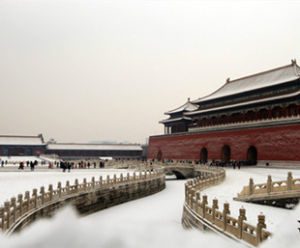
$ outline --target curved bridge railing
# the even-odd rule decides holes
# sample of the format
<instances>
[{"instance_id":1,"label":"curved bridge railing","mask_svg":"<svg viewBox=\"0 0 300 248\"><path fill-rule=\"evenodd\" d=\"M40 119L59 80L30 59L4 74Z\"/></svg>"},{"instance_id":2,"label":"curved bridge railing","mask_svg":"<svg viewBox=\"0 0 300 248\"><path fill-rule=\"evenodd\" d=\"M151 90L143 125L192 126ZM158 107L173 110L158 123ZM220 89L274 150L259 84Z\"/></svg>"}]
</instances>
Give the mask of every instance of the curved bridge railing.
<instances>
[{"instance_id":1,"label":"curved bridge railing","mask_svg":"<svg viewBox=\"0 0 300 248\"><path fill-rule=\"evenodd\" d=\"M272 204L276 203L273 201L283 201L283 203L278 202L278 206L284 206L286 201L292 200L298 202L300 198L300 178L294 179L291 172L288 172L287 179L282 181L272 181L272 177L269 175L266 183L259 184L255 184L252 178L249 179L249 184L243 187L242 191L240 192L234 200L249 202L253 202L264 203L268 204L269 200Z\"/></svg>"},{"instance_id":2,"label":"curved bridge railing","mask_svg":"<svg viewBox=\"0 0 300 248\"><path fill-rule=\"evenodd\" d=\"M122 161L116 160L116 161L112 160L105 163L108 168L110 167L120 169L137 169L137 168L141 170L146 169L162 169L164 170L166 174L175 174L176 178L179 179L183 179L192 178L196 176L195 169L195 164L191 163L181 162L160 162L156 161L154 162L150 161L128 160L120 160Z\"/></svg>"},{"instance_id":3,"label":"curved bridge railing","mask_svg":"<svg viewBox=\"0 0 300 248\"><path fill-rule=\"evenodd\" d=\"M185 184L185 201L183 210L182 223L184 227L189 228L194 227L202 230L208 228L214 231L216 231L236 240L242 241L253 246L257 246L271 235L271 233L265 230L266 226L265 221L265 215L258 215L258 222L256 226L251 225L245 222L246 218L246 210L242 208L239 211L239 216L236 218L230 215L230 207L228 203L224 203L223 210L219 211L218 200L214 199L211 206L208 203L208 197L204 194L201 198L200 191L206 188L221 183L225 178L225 170L220 168L214 168L205 167L196 169L200 172L205 171L198 178L190 180Z\"/></svg>"},{"instance_id":4,"label":"curved bridge railing","mask_svg":"<svg viewBox=\"0 0 300 248\"><path fill-rule=\"evenodd\" d=\"M68 180L64 188L60 182L54 190L53 185L49 185L48 190L45 190L45 187L41 187L39 191L34 188L31 195L29 191L26 191L25 195L21 194L4 203L4 207L0 207L0 231L9 234L22 229L33 221L42 217L49 217L53 215L56 210L68 204L74 205L81 214L89 214L108 207L139 198L158 192L165 188L165 177L163 171L144 171L137 174L134 172L131 176L128 172L125 177L122 173L119 178L115 174L112 179L109 175L104 180L101 175L98 181L93 177L89 183L85 178L81 184L77 179L72 186Z\"/></svg>"}]
</instances>

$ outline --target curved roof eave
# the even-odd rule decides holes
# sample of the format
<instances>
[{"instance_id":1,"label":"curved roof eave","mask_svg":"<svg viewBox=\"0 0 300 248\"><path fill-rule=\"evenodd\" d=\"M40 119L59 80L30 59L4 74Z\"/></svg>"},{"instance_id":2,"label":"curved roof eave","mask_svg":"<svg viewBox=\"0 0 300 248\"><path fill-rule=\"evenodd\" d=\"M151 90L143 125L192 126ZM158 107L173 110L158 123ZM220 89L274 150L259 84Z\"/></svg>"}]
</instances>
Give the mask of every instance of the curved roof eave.
<instances>
[{"instance_id":1,"label":"curved roof eave","mask_svg":"<svg viewBox=\"0 0 300 248\"><path fill-rule=\"evenodd\" d=\"M188 98L187 102L179 107L170 111L163 113L166 115L170 115L172 114L181 112L186 111L193 111L197 110L199 106L191 102L189 98Z\"/></svg>"},{"instance_id":2,"label":"curved roof eave","mask_svg":"<svg viewBox=\"0 0 300 248\"><path fill-rule=\"evenodd\" d=\"M208 95L197 99L191 102L197 104L206 101L224 97L232 96L243 92L247 92L276 85L287 82L296 80L300 78L300 68L294 59L291 64L265 71L247 76L230 81L229 77L224 85L223 85L215 91Z\"/></svg>"},{"instance_id":3,"label":"curved roof eave","mask_svg":"<svg viewBox=\"0 0 300 248\"><path fill-rule=\"evenodd\" d=\"M214 108L206 109L201 110L187 113L184 114L190 116L193 115L203 113L207 113L207 112L220 110L228 108L232 108L246 105L268 101L271 101L295 96L300 95L300 90L297 91L292 93L278 96L275 96L258 100L253 100L241 103L232 104Z\"/></svg>"}]
</instances>

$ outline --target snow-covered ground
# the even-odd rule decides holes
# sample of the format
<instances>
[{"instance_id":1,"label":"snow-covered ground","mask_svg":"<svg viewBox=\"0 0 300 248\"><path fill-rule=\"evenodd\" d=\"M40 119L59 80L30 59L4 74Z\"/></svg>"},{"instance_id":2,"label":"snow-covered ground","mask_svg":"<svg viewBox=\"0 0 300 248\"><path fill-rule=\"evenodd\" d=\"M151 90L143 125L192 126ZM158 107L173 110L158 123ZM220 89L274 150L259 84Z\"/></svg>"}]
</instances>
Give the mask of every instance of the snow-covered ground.
<instances>
[{"instance_id":1,"label":"snow-covered ground","mask_svg":"<svg viewBox=\"0 0 300 248\"><path fill-rule=\"evenodd\" d=\"M27 247L72 247L143 248L158 247L187 248L198 247L225 248L246 247L241 244L219 235L207 232L203 233L196 230L186 232L181 225L181 217L184 198L184 181L167 181L167 188L163 191L154 195L107 209L80 219L71 208L63 209L54 219L38 221L25 230L21 234L10 237L0 237L0 247L10 248ZM275 234L274 238L264 244L262 248L271 248L300 247L300 235L297 229L297 220L300 216L300 207L293 210L288 210L252 204L246 204L239 202L235 202L231 200L248 182L249 177L253 177L256 183L265 182L268 174L273 175L274 181L286 179L287 170L271 169L252 169L233 170L228 168L225 182L215 187L205 190L211 200L216 196L220 201L220 208L222 208L222 201L230 201L233 216L238 216L238 209L242 204L246 209L249 223L256 224L257 213L263 212L266 216L268 229ZM99 175L99 170L80 170L69 173L55 172L46 173L42 172L30 173L14 173L6 183L2 183L8 173L0 173L0 200L4 199L1 195L4 191L7 199L9 193L14 196L13 184L25 187L23 191L34 187L38 184L46 185L50 182L55 184L52 180L56 182L72 177L73 179ZM293 171L294 177L300 177L300 171ZM21 175L31 175L26 179ZM116 171L107 171L112 174Z\"/></svg>"}]
</instances>

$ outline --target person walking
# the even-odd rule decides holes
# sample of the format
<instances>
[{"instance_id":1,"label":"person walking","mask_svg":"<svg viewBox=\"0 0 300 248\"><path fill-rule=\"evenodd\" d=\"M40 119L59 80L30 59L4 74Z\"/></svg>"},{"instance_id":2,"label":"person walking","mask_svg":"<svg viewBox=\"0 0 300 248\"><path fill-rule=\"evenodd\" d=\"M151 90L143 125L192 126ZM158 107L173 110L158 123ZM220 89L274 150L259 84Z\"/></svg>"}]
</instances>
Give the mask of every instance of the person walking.
<instances>
[{"instance_id":1,"label":"person walking","mask_svg":"<svg viewBox=\"0 0 300 248\"><path fill-rule=\"evenodd\" d=\"M31 171L34 171L35 167L34 169L35 165L33 161L30 161L30 167Z\"/></svg>"},{"instance_id":2,"label":"person walking","mask_svg":"<svg viewBox=\"0 0 300 248\"><path fill-rule=\"evenodd\" d=\"M70 172L72 167L72 163L70 162L69 161L67 165L68 171L69 172Z\"/></svg>"}]
</instances>

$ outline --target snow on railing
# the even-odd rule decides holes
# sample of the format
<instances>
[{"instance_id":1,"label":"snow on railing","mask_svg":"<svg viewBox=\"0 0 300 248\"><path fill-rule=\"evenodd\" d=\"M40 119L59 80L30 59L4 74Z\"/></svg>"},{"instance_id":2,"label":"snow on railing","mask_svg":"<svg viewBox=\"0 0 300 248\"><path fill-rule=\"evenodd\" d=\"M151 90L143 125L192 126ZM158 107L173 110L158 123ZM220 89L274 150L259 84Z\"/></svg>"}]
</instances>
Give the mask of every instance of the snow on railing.
<instances>
[{"instance_id":1,"label":"snow on railing","mask_svg":"<svg viewBox=\"0 0 300 248\"><path fill-rule=\"evenodd\" d=\"M183 219L182 223L186 226L190 226L192 221L194 226L200 228L197 220L200 220L202 224L204 223L208 223L209 227L222 233L225 233L232 238L244 241L251 245L256 246L269 237L271 233L265 230L266 226L265 221L265 215L258 215L258 222L256 226L251 225L245 222L246 218L246 211L243 207L239 211L239 215L237 218L230 216L230 208L229 203L224 203L223 210L219 211L218 200L214 198L210 207L208 203L208 198L205 194L201 197L200 191L208 187L221 183L225 178L225 171L220 168L213 168L215 169L209 168L205 168L206 176L201 176L195 179L189 180L185 185L185 201ZM211 174L206 172L211 169ZM185 216L191 213L188 218ZM185 219L190 218L189 221Z\"/></svg>"},{"instance_id":2,"label":"snow on railing","mask_svg":"<svg viewBox=\"0 0 300 248\"><path fill-rule=\"evenodd\" d=\"M254 184L254 182L252 178L249 179L249 185L243 187L242 191L238 194L237 199L241 200L242 198L265 194L279 193L283 193L283 194L287 192L298 191L300 190L300 179L293 179L292 173L288 171L288 175L286 180L273 182L272 179L271 175L268 176L267 183L258 184Z\"/></svg>"},{"instance_id":3,"label":"snow on railing","mask_svg":"<svg viewBox=\"0 0 300 248\"><path fill-rule=\"evenodd\" d=\"M181 161L174 160L170 161L156 161L154 162L150 160L146 161L136 160L112 160L106 162L106 167L110 168L123 169L121 168L135 169L137 168L142 169L146 168L147 169L167 168L172 167L172 168L176 167L185 168L192 168L190 167L196 168L195 162L192 161L191 160L189 164L188 162L183 160Z\"/></svg>"},{"instance_id":4,"label":"snow on railing","mask_svg":"<svg viewBox=\"0 0 300 248\"><path fill-rule=\"evenodd\" d=\"M84 177L82 184L79 182L77 178L72 186L68 180L63 188L61 182L58 182L56 189L50 184L47 191L44 186L39 189L33 189L30 195L30 191L26 191L24 195L20 194L16 197L12 197L10 201L4 202L4 206L0 207L0 232L7 232L24 217L25 217L36 210L57 202L65 200L69 198L78 196L83 193L93 192L123 185L128 184L158 179L164 175L161 171L140 171L137 175L135 171L131 176L129 172L126 175L120 174L119 179L115 174L112 179L108 174L105 180L101 175L97 181L94 176L89 183Z\"/></svg>"}]
</instances>

